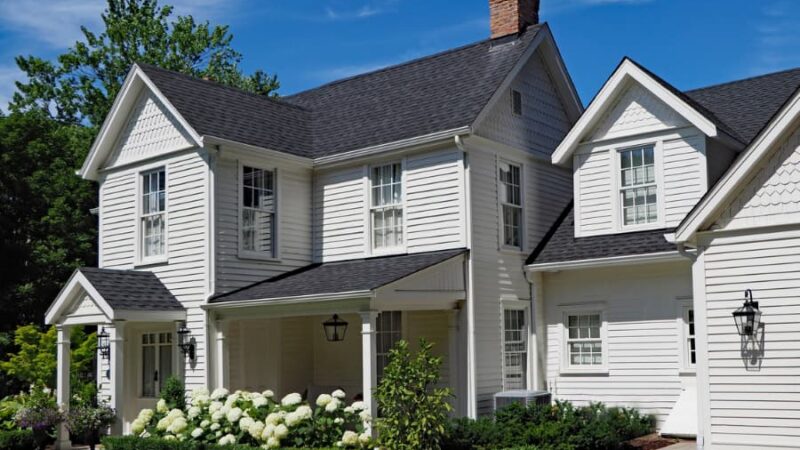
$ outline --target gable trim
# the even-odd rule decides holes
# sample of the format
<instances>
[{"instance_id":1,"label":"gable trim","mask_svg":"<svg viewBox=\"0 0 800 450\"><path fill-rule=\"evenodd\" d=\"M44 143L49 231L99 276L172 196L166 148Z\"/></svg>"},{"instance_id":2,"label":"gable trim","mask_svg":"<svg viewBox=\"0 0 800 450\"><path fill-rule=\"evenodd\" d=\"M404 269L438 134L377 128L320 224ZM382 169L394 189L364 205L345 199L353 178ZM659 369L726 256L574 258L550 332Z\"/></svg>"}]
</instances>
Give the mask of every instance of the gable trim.
<instances>
[{"instance_id":1,"label":"gable trim","mask_svg":"<svg viewBox=\"0 0 800 450\"><path fill-rule=\"evenodd\" d=\"M148 89L156 98L178 122L188 135L191 144L202 148L203 142L202 138L180 114L177 110L147 76L138 65L134 64L115 99L110 110L103 123L78 174L84 179L97 180L101 162L114 151L114 145L117 141L119 133L123 131L127 118L127 113L135 107L137 100L143 89ZM116 133L112 132L116 129Z\"/></svg>"},{"instance_id":2,"label":"gable trim","mask_svg":"<svg viewBox=\"0 0 800 450\"><path fill-rule=\"evenodd\" d=\"M709 137L717 137L719 133L716 125L706 117L639 67L632 61L626 57L603 86L584 113L554 152L552 158L553 163L559 165L568 165L572 154L579 145L582 138L597 125L607 110L612 107L615 99L624 92L628 81L634 81L674 110L702 132Z\"/></svg>"},{"instance_id":3,"label":"gable trim","mask_svg":"<svg viewBox=\"0 0 800 450\"><path fill-rule=\"evenodd\" d=\"M82 290L91 298L100 309L109 321L114 320L114 310L80 271L76 270L62 289L54 301L45 313L45 323L49 325L55 324L61 320L63 315L75 301L77 293Z\"/></svg>"},{"instance_id":4,"label":"gable trim","mask_svg":"<svg viewBox=\"0 0 800 450\"><path fill-rule=\"evenodd\" d=\"M678 243L692 240L701 227L711 219L717 216L750 177L753 171L757 169L764 158L784 137L800 114L800 88L792 96L750 146L739 158L735 160L731 167L716 184L700 201L681 223L676 230L675 238Z\"/></svg>"}]
</instances>

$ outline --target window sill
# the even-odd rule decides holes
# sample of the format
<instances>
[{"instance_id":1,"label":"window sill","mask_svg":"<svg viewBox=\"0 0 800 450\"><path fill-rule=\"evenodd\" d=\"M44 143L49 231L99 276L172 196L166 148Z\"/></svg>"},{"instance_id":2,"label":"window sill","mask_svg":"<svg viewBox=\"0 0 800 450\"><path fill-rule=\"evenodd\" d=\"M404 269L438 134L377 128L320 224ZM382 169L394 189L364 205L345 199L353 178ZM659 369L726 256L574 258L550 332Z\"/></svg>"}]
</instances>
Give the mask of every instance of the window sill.
<instances>
[{"instance_id":1,"label":"window sill","mask_svg":"<svg viewBox=\"0 0 800 450\"><path fill-rule=\"evenodd\" d=\"M696 376L696 369L694 368L682 368L678 371L679 376Z\"/></svg>"},{"instance_id":2,"label":"window sill","mask_svg":"<svg viewBox=\"0 0 800 450\"><path fill-rule=\"evenodd\" d=\"M501 246L498 251L503 254L518 255L526 255L525 251L518 247Z\"/></svg>"},{"instance_id":3,"label":"window sill","mask_svg":"<svg viewBox=\"0 0 800 450\"><path fill-rule=\"evenodd\" d=\"M367 258L374 257L379 257L395 255L400 255L408 253L406 247L396 247L394 248L383 249L377 250L375 249L371 249L368 255L366 255Z\"/></svg>"},{"instance_id":4,"label":"window sill","mask_svg":"<svg viewBox=\"0 0 800 450\"><path fill-rule=\"evenodd\" d=\"M249 252L240 250L237 255L237 258L241 260L247 260L264 262L279 263L282 261L280 257L275 257L270 255L266 255L260 254L256 252Z\"/></svg>"},{"instance_id":5,"label":"window sill","mask_svg":"<svg viewBox=\"0 0 800 450\"><path fill-rule=\"evenodd\" d=\"M152 259L139 261L134 264L134 269L150 267L154 266L165 265L169 263L169 257L163 257L165 258Z\"/></svg>"},{"instance_id":6,"label":"window sill","mask_svg":"<svg viewBox=\"0 0 800 450\"><path fill-rule=\"evenodd\" d=\"M565 368L567 369L562 368L559 373L562 376L608 376L610 371L606 368Z\"/></svg>"}]
</instances>

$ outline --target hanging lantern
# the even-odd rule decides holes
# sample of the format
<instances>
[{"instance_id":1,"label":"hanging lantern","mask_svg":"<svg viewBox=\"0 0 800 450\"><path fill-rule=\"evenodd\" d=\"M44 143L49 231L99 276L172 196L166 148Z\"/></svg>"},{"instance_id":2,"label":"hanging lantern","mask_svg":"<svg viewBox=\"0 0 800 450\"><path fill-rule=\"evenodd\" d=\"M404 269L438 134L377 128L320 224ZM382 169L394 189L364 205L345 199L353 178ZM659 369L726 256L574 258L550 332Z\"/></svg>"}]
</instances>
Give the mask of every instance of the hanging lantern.
<instances>
[{"instance_id":1,"label":"hanging lantern","mask_svg":"<svg viewBox=\"0 0 800 450\"><path fill-rule=\"evenodd\" d=\"M336 342L344 340L348 324L349 323L339 318L338 314L334 314L331 318L324 322L323 325L327 341L332 342Z\"/></svg>"},{"instance_id":2,"label":"hanging lantern","mask_svg":"<svg viewBox=\"0 0 800 450\"><path fill-rule=\"evenodd\" d=\"M97 335L97 349L103 359L110 360L110 336L108 332L103 327Z\"/></svg>"},{"instance_id":3,"label":"hanging lantern","mask_svg":"<svg viewBox=\"0 0 800 450\"><path fill-rule=\"evenodd\" d=\"M177 330L179 346L184 356L188 356L190 360L194 360L195 356L195 346L192 340L191 336L191 332L186 325L186 321L180 323L179 329Z\"/></svg>"},{"instance_id":4,"label":"hanging lantern","mask_svg":"<svg viewBox=\"0 0 800 450\"><path fill-rule=\"evenodd\" d=\"M751 289L747 289L745 292L745 300L744 305L733 312L734 319L739 335L744 336L751 336L755 335L760 326L761 311L759 309L758 302L753 301Z\"/></svg>"}]
</instances>

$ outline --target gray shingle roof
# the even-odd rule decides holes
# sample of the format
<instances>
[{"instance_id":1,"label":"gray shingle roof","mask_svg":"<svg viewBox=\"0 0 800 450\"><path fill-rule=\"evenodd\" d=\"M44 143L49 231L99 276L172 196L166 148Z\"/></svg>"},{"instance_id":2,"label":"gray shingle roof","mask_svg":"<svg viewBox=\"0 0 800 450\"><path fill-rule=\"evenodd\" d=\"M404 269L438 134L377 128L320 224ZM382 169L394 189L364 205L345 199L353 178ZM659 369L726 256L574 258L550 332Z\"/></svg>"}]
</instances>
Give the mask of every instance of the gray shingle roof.
<instances>
[{"instance_id":1,"label":"gray shingle roof","mask_svg":"<svg viewBox=\"0 0 800 450\"><path fill-rule=\"evenodd\" d=\"M88 267L78 269L87 279L109 305L115 310L140 310L157 311L184 310L183 306L153 273L145 271L104 269Z\"/></svg>"},{"instance_id":2,"label":"gray shingle roof","mask_svg":"<svg viewBox=\"0 0 800 450\"><path fill-rule=\"evenodd\" d=\"M525 264L537 264L559 262L566 262L618 256L636 255L672 251L676 251L676 246L667 242L663 235L672 231L668 229L662 229L628 233L602 235L575 238L574 225L573 205L571 203L565 210L536 249L531 253Z\"/></svg>"},{"instance_id":3,"label":"gray shingle roof","mask_svg":"<svg viewBox=\"0 0 800 450\"><path fill-rule=\"evenodd\" d=\"M226 293L213 296L210 303L221 303L233 301L260 300L300 296L329 294L373 290L411 275L419 271L465 253L464 249L388 256L314 264Z\"/></svg>"},{"instance_id":4,"label":"gray shingle roof","mask_svg":"<svg viewBox=\"0 0 800 450\"><path fill-rule=\"evenodd\" d=\"M287 97L276 99L246 93L237 89L144 64L138 65L198 133L306 157L320 157L459 128L471 125L544 25L530 26L522 35L480 42L361 75L337 81Z\"/></svg>"}]
</instances>

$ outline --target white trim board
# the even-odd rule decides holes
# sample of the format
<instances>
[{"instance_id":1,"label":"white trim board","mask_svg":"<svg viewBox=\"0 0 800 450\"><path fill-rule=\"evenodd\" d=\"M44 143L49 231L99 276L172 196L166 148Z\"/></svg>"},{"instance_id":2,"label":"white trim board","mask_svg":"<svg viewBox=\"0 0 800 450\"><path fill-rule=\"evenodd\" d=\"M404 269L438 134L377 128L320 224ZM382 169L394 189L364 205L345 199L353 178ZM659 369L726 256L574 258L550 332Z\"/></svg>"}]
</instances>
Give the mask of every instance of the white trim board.
<instances>
[{"instance_id":1,"label":"white trim board","mask_svg":"<svg viewBox=\"0 0 800 450\"><path fill-rule=\"evenodd\" d=\"M677 251L662 252L636 255L627 255L601 258L597 258L569 261L525 265L525 269L529 272L547 272L576 269L585 269L590 268L645 264L678 261L683 261L685 258Z\"/></svg>"}]
</instances>

